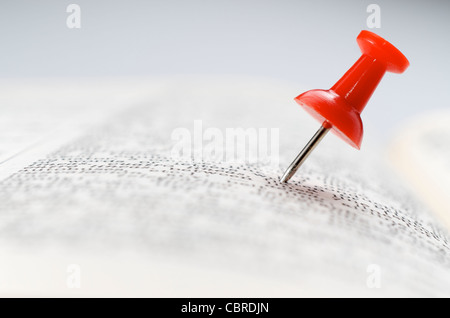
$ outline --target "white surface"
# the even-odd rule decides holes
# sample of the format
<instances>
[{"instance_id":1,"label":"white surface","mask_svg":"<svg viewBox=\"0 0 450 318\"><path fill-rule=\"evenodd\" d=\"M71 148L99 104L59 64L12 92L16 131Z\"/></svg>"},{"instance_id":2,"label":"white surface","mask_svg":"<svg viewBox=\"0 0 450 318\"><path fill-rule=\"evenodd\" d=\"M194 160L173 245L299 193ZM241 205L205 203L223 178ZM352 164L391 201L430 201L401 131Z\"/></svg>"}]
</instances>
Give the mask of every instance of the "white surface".
<instances>
[{"instance_id":1,"label":"white surface","mask_svg":"<svg viewBox=\"0 0 450 318\"><path fill-rule=\"evenodd\" d=\"M283 82L252 80L199 80L180 78L161 85L161 81L108 83L92 82L86 85L43 82L40 87L0 84L1 105L5 105L3 122L14 131L14 123L21 122L20 130L27 149L0 165L0 296L166 296L241 297L272 296L447 296L450 279L448 268L450 257L446 233L435 219L399 182L395 176L368 147L363 153L345 146L334 136L327 137L288 184L280 184L277 180L298 149L289 139L299 140L316 125L311 118L302 116L292 107L284 115L271 105L282 105L280 98L291 94L294 88ZM226 132L226 127L261 127L280 126L280 168L268 166L264 163L218 162L206 156L199 162L172 157L174 129L181 127L191 130L193 120L204 117L204 127L217 127ZM26 144L29 129L22 129L43 122L53 123L52 118L58 119L57 136L41 130L41 143ZM81 288L73 290L67 283L69 263L81 268ZM380 288L371 288L369 283L371 264L379 268ZM0 150L11 146L6 138L0 138ZM249 112L241 114L243 105L249 105ZM213 108L216 117L207 113Z\"/></svg>"}]
</instances>

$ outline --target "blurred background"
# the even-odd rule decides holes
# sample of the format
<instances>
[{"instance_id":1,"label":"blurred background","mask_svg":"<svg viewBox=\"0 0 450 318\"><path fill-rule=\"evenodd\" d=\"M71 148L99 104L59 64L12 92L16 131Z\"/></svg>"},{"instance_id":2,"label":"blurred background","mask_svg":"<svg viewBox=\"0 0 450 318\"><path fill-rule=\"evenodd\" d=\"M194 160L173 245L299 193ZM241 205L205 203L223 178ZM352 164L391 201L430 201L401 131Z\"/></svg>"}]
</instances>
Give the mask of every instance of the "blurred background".
<instances>
[{"instance_id":1,"label":"blurred background","mask_svg":"<svg viewBox=\"0 0 450 318\"><path fill-rule=\"evenodd\" d=\"M381 27L370 29L390 41L406 55L412 64L405 74L387 74L363 114L366 136L376 136L385 142L389 139L396 127L408 117L437 108L449 108L450 92L449 34L450 30L450 1L305 1L293 0L273 1L249 0L245 1L167 0L163 1L61 0L2 0L0 4L0 78L85 77L118 77L139 76L152 77L178 75L237 75L273 78L299 83L300 89L329 88L356 60L360 54L355 39L361 29L369 29L366 21L371 13L366 8L374 2L381 8ZM81 9L81 29L71 29L66 26L67 5L77 3Z\"/></svg>"}]
</instances>

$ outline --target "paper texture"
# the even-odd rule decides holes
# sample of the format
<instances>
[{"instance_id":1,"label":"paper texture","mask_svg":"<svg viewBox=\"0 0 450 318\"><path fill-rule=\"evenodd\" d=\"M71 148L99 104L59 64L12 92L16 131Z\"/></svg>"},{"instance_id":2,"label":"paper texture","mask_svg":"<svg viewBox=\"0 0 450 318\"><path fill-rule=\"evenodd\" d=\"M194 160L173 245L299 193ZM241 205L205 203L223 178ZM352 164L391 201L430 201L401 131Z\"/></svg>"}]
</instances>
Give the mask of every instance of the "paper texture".
<instances>
[{"instance_id":1,"label":"paper texture","mask_svg":"<svg viewBox=\"0 0 450 318\"><path fill-rule=\"evenodd\" d=\"M94 115L91 107L79 107L84 103L91 103L93 86L77 87L77 101L65 111L90 118L89 125L66 117L72 124L64 127L57 135L50 135L33 151L25 151L0 165L3 175L0 185L0 292L4 295L43 295L229 296L237 297L254 296L435 296L450 295L449 251L447 234L435 219L395 177L370 148L358 153L333 136L327 138L288 184L280 184L277 179L317 126L292 100L299 86L260 80L190 80L180 79L161 82L142 81L137 84L111 86L120 87L103 100L96 99ZM203 133L209 127L225 134L227 128L279 128L279 166L269 166L263 163L221 162L217 160L187 160L173 157L173 132L180 128L190 131L195 139L195 120L201 120ZM81 288L67 288L68 264L77 264L81 270ZM68 104L65 96L42 86L39 90L55 108ZM11 112L9 126L21 119ZM29 161L19 168L12 162L22 162ZM23 101L31 108L32 102L28 97ZM9 143L0 145L9 152Z\"/></svg>"}]
</instances>

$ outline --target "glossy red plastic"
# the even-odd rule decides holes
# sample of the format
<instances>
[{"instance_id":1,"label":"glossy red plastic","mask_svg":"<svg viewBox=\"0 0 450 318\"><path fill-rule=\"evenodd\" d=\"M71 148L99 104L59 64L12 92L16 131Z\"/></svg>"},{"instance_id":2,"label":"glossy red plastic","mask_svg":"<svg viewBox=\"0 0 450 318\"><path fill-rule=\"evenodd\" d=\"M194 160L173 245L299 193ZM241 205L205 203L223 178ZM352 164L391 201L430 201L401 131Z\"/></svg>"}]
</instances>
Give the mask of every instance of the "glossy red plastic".
<instances>
[{"instance_id":1,"label":"glossy red plastic","mask_svg":"<svg viewBox=\"0 0 450 318\"><path fill-rule=\"evenodd\" d=\"M361 57L355 63L331 89L327 90L311 90L304 93L295 98L295 99L306 111L323 124L324 127L331 128L334 133L355 148L360 149L363 135L363 127L360 115L384 74L387 71L395 73L401 73L405 71L409 65L409 61L400 51L387 41L381 37L369 31L364 30L357 36L357 41L362 53Z\"/></svg>"}]
</instances>

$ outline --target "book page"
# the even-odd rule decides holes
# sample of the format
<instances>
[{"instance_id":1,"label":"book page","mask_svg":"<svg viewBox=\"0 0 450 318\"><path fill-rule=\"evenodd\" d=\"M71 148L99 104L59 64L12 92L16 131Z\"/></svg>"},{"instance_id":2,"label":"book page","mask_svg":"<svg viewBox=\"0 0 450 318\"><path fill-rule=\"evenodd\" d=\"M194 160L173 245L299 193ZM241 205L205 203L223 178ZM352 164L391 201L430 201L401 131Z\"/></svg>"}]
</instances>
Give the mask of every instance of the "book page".
<instances>
[{"instance_id":1,"label":"book page","mask_svg":"<svg viewBox=\"0 0 450 318\"><path fill-rule=\"evenodd\" d=\"M450 283L448 235L435 219L395 177L370 149L355 151L330 133L288 184L280 184L277 178L319 126L291 100L302 88L297 85L267 80L245 79L223 79L199 80L180 78L161 83L150 81L128 86L127 100L119 100L116 108L97 100L95 109L104 116L88 125L76 126L59 135L64 142L56 144L50 136L37 148L43 151L25 151L0 165L4 175L0 183L0 293L4 295L47 296L51 295L76 296L228 297L367 296L448 296ZM231 146L225 142L238 127L247 130L245 138ZM39 89L56 106L68 103L50 90ZM78 87L79 102L90 100L90 93ZM28 162L19 168L11 163L27 158ZM259 144L256 155L251 143L244 140L256 140ZM110 100L115 100L116 91L111 89ZM238 154L243 148L245 156L228 156ZM21 120L11 115L9 121Z\"/></svg>"},{"instance_id":2,"label":"book page","mask_svg":"<svg viewBox=\"0 0 450 318\"><path fill-rule=\"evenodd\" d=\"M400 132L392 144L390 151L390 157L396 168L408 181L411 187L416 193L420 194L432 209L447 226L450 227L450 115L450 111L446 110L436 111L412 120L400 130Z\"/></svg>"}]
</instances>

